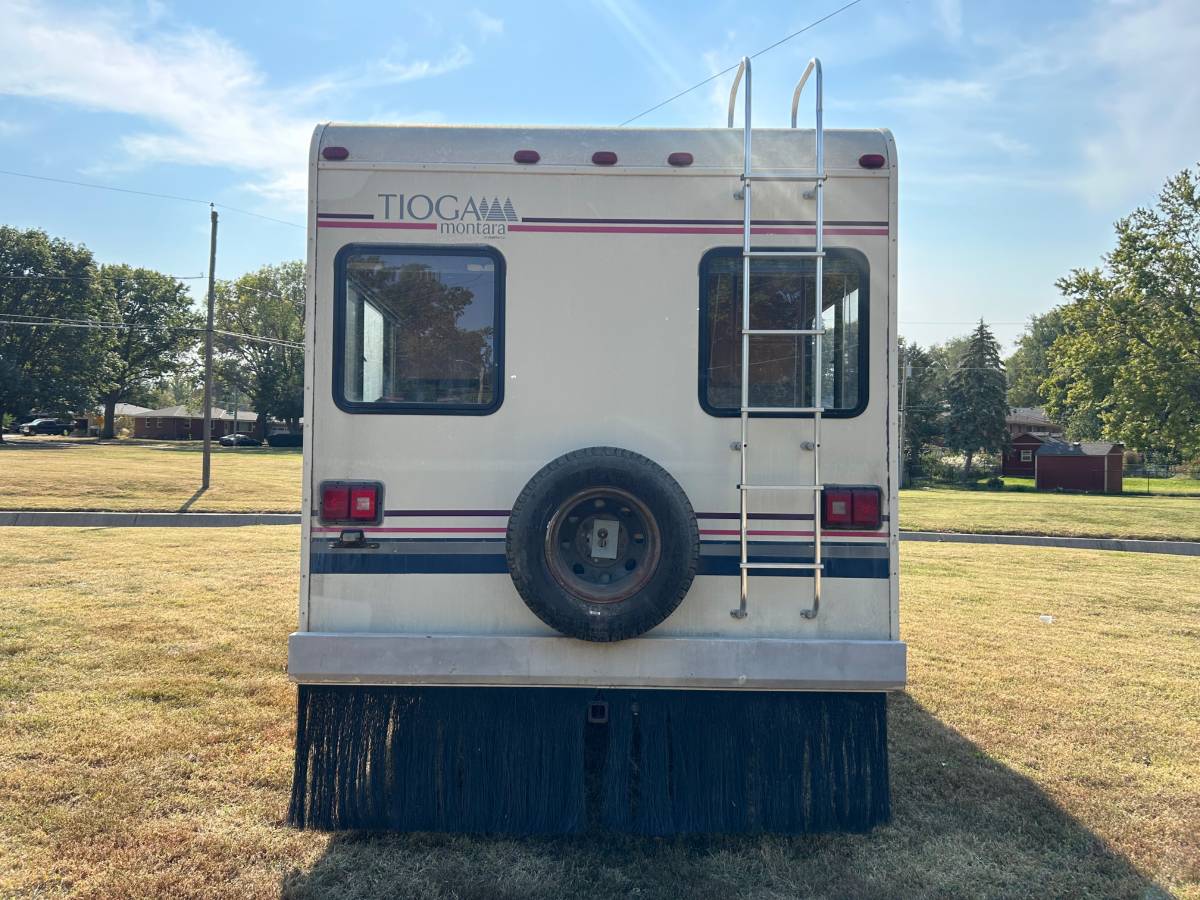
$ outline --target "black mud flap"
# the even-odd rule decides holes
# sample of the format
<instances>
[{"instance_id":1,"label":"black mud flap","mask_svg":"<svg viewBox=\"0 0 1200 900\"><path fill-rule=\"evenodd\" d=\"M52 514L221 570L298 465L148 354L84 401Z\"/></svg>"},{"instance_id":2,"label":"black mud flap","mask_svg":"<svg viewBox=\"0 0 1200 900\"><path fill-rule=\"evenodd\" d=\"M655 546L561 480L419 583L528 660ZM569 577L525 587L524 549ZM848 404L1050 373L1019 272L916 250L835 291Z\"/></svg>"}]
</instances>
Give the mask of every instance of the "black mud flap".
<instances>
[{"instance_id":1,"label":"black mud flap","mask_svg":"<svg viewBox=\"0 0 1200 900\"><path fill-rule=\"evenodd\" d=\"M521 688L414 688L299 686L296 766L288 821L297 827L333 830L357 829L510 834L568 834L593 829L653 835L698 833L862 831L890 820L885 694L879 693L817 693Z\"/></svg>"}]
</instances>

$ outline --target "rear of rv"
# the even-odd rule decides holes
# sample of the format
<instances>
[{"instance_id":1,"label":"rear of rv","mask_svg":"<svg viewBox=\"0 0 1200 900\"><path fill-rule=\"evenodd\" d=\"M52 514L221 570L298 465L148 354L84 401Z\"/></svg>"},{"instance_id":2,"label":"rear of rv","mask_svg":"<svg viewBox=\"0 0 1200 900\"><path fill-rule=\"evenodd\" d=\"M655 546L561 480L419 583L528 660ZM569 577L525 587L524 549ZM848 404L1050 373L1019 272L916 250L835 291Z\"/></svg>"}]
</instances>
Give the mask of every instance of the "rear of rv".
<instances>
[{"instance_id":1,"label":"rear of rv","mask_svg":"<svg viewBox=\"0 0 1200 900\"><path fill-rule=\"evenodd\" d=\"M566 833L594 825L650 833L753 830L802 831L865 827L888 818L885 692L904 686L906 649L899 639L896 498L896 151L887 131L826 132L823 217L817 222L813 184L785 178L756 185L747 222L742 131L327 126L315 132L311 157L302 569L299 628L289 641L289 672L301 695L291 821L301 826ZM754 167L784 175L814 171L813 131L755 130Z\"/></svg>"}]
</instances>

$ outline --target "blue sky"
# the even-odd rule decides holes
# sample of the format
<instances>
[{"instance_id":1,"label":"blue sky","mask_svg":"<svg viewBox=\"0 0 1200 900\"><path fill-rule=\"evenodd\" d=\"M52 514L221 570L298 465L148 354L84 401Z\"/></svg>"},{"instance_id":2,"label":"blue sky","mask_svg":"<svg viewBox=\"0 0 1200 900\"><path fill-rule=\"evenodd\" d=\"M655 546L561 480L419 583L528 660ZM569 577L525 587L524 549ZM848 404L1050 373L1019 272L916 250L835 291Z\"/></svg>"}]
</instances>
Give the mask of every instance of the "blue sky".
<instances>
[{"instance_id":1,"label":"blue sky","mask_svg":"<svg viewBox=\"0 0 1200 900\"><path fill-rule=\"evenodd\" d=\"M439 2L124 2L105 5L0 0L0 169L210 200L291 222L304 222L306 145L314 123L325 120L614 125L835 9L846 0L663 2L644 0L563 0L557 3ZM958 0L864 0L755 62L756 125L784 125L791 89L807 57L820 55L825 72L828 127L890 127L896 133L901 162L901 332L923 344L959 334L982 315L1008 345L1026 318L1057 303L1053 281L1074 267L1094 265L1111 244L1113 220L1154 198L1163 179L1200 159L1200 3L1190 0L989 3ZM39 228L89 246L100 260L150 266L176 275L200 275L207 267L206 207L0 175L0 223ZM218 274L224 277L304 254L304 230L232 212L222 212ZM647 125L722 125L728 75L638 121Z\"/></svg>"}]
</instances>

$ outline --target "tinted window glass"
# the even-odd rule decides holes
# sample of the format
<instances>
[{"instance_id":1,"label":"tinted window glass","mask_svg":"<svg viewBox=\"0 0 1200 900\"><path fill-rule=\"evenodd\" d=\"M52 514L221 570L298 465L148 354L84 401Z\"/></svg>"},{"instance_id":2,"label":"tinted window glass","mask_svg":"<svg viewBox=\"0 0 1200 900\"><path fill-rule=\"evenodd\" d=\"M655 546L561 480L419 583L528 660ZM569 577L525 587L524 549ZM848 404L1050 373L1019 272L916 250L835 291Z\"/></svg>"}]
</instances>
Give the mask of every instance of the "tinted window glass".
<instances>
[{"instance_id":1,"label":"tinted window glass","mask_svg":"<svg viewBox=\"0 0 1200 900\"><path fill-rule=\"evenodd\" d=\"M385 408L473 412L492 410L499 401L500 369L499 327L500 323L501 265L498 255L478 252L433 253L397 248L378 250L371 248L344 254L340 268L342 309L340 319L341 391L344 402Z\"/></svg>"},{"instance_id":2,"label":"tinted window glass","mask_svg":"<svg viewBox=\"0 0 1200 900\"><path fill-rule=\"evenodd\" d=\"M833 412L860 409L866 385L860 385L861 352L860 325L866 314L865 261L831 251L824 262L823 309L818 322L815 309L815 259L753 260L751 280L751 329L826 329L822 338L822 407ZM742 261L740 251L720 252L707 255L701 269L704 339L701 348L702 400L711 413L737 412L741 403L742 336ZM753 336L750 340L750 406L813 407L813 336L770 336Z\"/></svg>"}]
</instances>

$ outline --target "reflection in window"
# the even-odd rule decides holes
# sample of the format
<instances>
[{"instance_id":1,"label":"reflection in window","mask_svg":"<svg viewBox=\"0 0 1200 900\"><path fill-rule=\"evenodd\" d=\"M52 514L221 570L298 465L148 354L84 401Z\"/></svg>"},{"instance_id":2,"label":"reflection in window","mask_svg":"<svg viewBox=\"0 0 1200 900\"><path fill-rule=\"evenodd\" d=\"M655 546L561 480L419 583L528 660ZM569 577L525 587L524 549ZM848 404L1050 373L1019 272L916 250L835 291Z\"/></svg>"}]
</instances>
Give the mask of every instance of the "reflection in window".
<instances>
[{"instance_id":1,"label":"reflection in window","mask_svg":"<svg viewBox=\"0 0 1200 900\"><path fill-rule=\"evenodd\" d=\"M828 410L853 410L860 405L860 383L860 280L866 277L857 260L831 254L824 261L823 308L819 324L815 316L815 260L806 258L753 260L751 280L751 329L812 329L822 326L822 406ZM742 261L740 251L706 256L701 273L707 345L701 347L701 367L706 383L706 406L713 412L737 412L741 404L742 338ZM813 407L812 358L814 336L751 336L750 340L750 406Z\"/></svg>"},{"instance_id":2,"label":"reflection in window","mask_svg":"<svg viewBox=\"0 0 1200 900\"><path fill-rule=\"evenodd\" d=\"M385 251L358 251L343 259L344 299L341 343L344 399L348 402L386 406L490 409L498 398L499 368L496 343L499 288L498 263L490 254L432 253L389 248Z\"/></svg>"}]
</instances>

